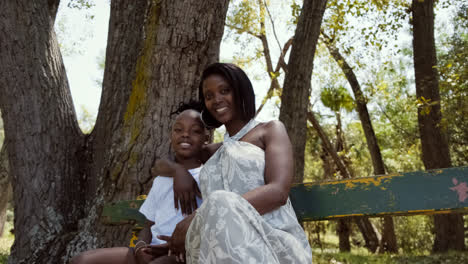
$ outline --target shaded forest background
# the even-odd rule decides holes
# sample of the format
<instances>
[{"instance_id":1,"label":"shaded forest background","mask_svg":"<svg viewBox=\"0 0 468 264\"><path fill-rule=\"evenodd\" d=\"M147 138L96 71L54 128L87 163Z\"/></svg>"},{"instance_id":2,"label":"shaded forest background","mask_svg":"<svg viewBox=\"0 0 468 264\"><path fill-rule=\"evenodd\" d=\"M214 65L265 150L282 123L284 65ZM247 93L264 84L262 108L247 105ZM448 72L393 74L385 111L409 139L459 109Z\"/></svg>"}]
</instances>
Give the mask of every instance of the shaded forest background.
<instances>
[{"instance_id":1,"label":"shaded forest background","mask_svg":"<svg viewBox=\"0 0 468 264\"><path fill-rule=\"evenodd\" d=\"M100 175L92 186L83 187L89 198L76 216L84 220L74 225L71 238L60 235L59 243L73 243L54 249L36 249L18 242L10 260L29 260L19 252L30 252L29 262L48 251L54 257L66 259L76 251L126 240L126 234L114 237L115 228L89 227L97 218L85 217L83 212L99 212L98 205L106 201L130 198L148 191L150 179L145 175L143 180L136 175L150 168L152 158L139 162L143 154L153 157L167 155L168 145L162 143L170 125L168 117L155 120L154 115L166 113L158 109L173 107L175 102L195 97L197 75L204 65L217 59L238 64L246 70L255 84L259 120L278 118L285 123L295 146L297 182L354 177L429 169L428 161L424 159L421 126L423 119L435 113L440 115L436 127L447 142L448 166L468 166L468 64L466 59L468 42L468 5L462 1L346 1L340 0L318 1L236 1L217 5L218 10L224 10L226 16L207 21L219 23L212 32L198 32L207 44L199 44L185 51L191 55L178 55L177 44L167 50L155 35L165 33L151 26L152 13L168 9L157 15L163 17L179 7L165 3L158 7L149 1L139 1L141 12L150 15L141 21L136 15L131 22L120 5L132 3L125 1L112 1L111 21L126 21L130 26L121 30L133 31L136 41L123 50L118 50L118 36L113 39L110 31L107 55L100 59L104 76L101 82L103 95L96 128L94 124L96 117L85 111L77 120L81 125L80 143L96 146L84 151L94 152L93 158L81 159L88 154L80 152L80 157L70 161L79 163L77 170L88 168L82 175ZM465 231L468 221L463 215L455 218L434 220L431 216L398 217L382 219L357 219L303 223L315 252L357 251L425 254L450 250L464 250L468 237ZM436 82L431 81L438 91L440 100L417 93L418 80L415 71L414 15L418 4L431 6L434 14L433 27L436 60L429 75L435 74ZM6 220L12 220L15 188L7 187L9 167L6 148L3 143L0 171L0 233L10 236L3 226ZM47 6L50 10L73 7L84 12L94 6L91 0L71 0L66 7ZM127 69L136 69L137 74L125 80L111 79ZM167 69L190 72L181 82L173 81L179 77L168 74ZM108 151L116 150L108 160L92 160L104 149ZM307 75L298 89L292 81L301 69ZM186 43L194 44L188 27L175 34L188 35ZM107 139L110 128L121 132L123 137ZM167 57L170 63L143 59L142 52L148 58ZM107 65L119 65L121 58L129 61L120 71ZM119 187L108 190L102 186L134 184L132 188ZM152 65L145 76L137 76L144 65ZM94 231L106 239L97 241L87 233ZM0 143L5 138L4 125L0 119ZM23 206L16 205L15 213L28 215ZM14 112L3 100L1 112ZM454 227L457 234L448 235L444 227ZM174 99L161 102L159 98L174 94ZM158 128L148 128L156 121L165 124ZM119 109L119 118L113 119L110 112ZM447 243L455 237L462 238L462 243ZM133 87L127 92L110 86ZM150 103L157 104L159 108L140 108ZM60 41L61 30L56 20L56 32ZM111 56L119 53L126 55L111 61ZM292 93L290 103L285 103L286 93ZM61 53L65 57L67 47L60 44ZM204 10L192 3L195 13ZM121 179L123 175L132 175L133 180ZM30 226L42 223L39 216ZM23 239L40 235L27 233ZM294 52L299 52L301 58L293 59ZM133 47L135 54L123 54ZM299 27L308 29L300 36ZM173 26L168 21L157 25ZM178 85L190 88L174 90ZM156 72L163 76L147 77ZM113 95L123 95L114 102ZM219 56L215 50L220 41ZM222 130L214 135L219 140ZM77 228L88 232L75 233ZM303 109L292 109L299 104ZM58 243L54 237L49 243Z\"/></svg>"}]
</instances>

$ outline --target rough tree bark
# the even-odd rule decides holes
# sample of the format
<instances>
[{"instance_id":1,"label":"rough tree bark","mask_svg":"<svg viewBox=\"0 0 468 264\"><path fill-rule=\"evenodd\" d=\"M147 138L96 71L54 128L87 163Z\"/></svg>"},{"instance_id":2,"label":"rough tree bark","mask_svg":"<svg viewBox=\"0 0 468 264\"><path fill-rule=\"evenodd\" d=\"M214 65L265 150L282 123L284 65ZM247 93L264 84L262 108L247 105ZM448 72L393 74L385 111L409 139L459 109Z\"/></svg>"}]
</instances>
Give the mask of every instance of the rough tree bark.
<instances>
[{"instance_id":1,"label":"rough tree bark","mask_svg":"<svg viewBox=\"0 0 468 264\"><path fill-rule=\"evenodd\" d=\"M317 43L320 32L320 27L325 9L327 0L305 0L302 9L296 30L289 58L288 67L285 77L281 99L281 105L279 118L284 124L287 130L293 146L294 156L294 165L295 169L294 182L302 182L304 170L304 155L307 132L307 109L309 105L311 75L313 70L313 62Z\"/></svg>"},{"instance_id":2,"label":"rough tree bark","mask_svg":"<svg viewBox=\"0 0 468 264\"><path fill-rule=\"evenodd\" d=\"M86 249L104 246L125 245L128 241L128 228L119 229L101 226L97 220L103 204L112 200L133 198L137 195L148 191L150 178L149 170L154 159L169 152L168 136L170 124L169 113L180 101L196 98L199 76L206 65L217 60L228 4L228 0L186 1L118 0L112 1L105 69L101 103L95 128L90 135L83 135L78 126L65 72L53 26L58 1L44 0L34 1L0 1L0 71L0 108L3 114L14 195L16 239L8 263L66 263L71 256Z\"/></svg>"},{"instance_id":3,"label":"rough tree bark","mask_svg":"<svg viewBox=\"0 0 468 264\"><path fill-rule=\"evenodd\" d=\"M341 68L349 83L353 92L355 99L356 107L366 139L367 144L371 157L374 171L374 175L381 175L385 174L385 167L377 140L372 124L367 107L367 101L362 91L358 80L353 70L339 51L333 44L333 40L328 37L323 31L322 33L324 42L331 55ZM379 252L390 252L394 253L398 252L398 249L393 220L392 216L385 216L383 219L383 226L382 239L381 237Z\"/></svg>"},{"instance_id":4,"label":"rough tree bark","mask_svg":"<svg viewBox=\"0 0 468 264\"><path fill-rule=\"evenodd\" d=\"M441 122L442 116L441 112L437 65L436 53L434 35L434 0L428 0L422 1L412 0L413 45L416 91L416 95L420 103L418 110L418 122L422 148L422 158L426 169L444 168L451 167L451 162L446 132L445 128ZM443 252L449 250L465 250L464 235L463 216L460 214L451 214L449 215L438 215L434 216L434 221L435 239L433 249L434 252Z\"/></svg>"}]
</instances>

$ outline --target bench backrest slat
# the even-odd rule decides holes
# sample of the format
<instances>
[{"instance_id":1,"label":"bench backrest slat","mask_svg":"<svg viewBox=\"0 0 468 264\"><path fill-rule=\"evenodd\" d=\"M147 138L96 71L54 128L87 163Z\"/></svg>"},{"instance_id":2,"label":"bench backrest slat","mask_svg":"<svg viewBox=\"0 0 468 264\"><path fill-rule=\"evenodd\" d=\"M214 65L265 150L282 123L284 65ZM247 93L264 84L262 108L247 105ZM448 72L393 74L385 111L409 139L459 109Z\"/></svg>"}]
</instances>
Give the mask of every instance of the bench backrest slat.
<instances>
[{"instance_id":1,"label":"bench backrest slat","mask_svg":"<svg viewBox=\"0 0 468 264\"><path fill-rule=\"evenodd\" d=\"M290 196L298 218L305 220L316 220L331 219L350 216L410 215L415 214L430 214L456 212L468 210L468 167L452 168L369 177L335 181L302 184L293 187Z\"/></svg>"},{"instance_id":2,"label":"bench backrest slat","mask_svg":"<svg viewBox=\"0 0 468 264\"><path fill-rule=\"evenodd\" d=\"M321 220L352 216L372 216L395 215L429 214L459 212L468 212L468 167L452 168L424 171L333 181L300 184L295 186L291 189L290 198L297 215L300 220ZM141 226L146 218L137 211L144 200L134 200L132 201L118 201L105 206L101 215L102 221L107 224L134 224Z\"/></svg>"}]
</instances>

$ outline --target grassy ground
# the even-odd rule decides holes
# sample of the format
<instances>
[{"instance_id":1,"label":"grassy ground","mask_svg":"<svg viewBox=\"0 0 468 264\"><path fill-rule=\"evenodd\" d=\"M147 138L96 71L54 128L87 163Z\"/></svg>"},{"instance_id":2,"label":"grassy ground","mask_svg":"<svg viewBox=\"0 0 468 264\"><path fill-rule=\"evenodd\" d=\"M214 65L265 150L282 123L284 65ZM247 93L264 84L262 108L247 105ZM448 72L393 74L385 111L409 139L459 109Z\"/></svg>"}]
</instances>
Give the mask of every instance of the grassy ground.
<instances>
[{"instance_id":1,"label":"grassy ground","mask_svg":"<svg viewBox=\"0 0 468 264\"><path fill-rule=\"evenodd\" d=\"M313 263L316 264L378 264L411 264L415 263L428 264L457 264L468 263L468 252L450 252L446 254L431 255L427 252L407 254L387 255L373 254L369 254L366 249L354 247L350 253L339 253L337 245L338 241L338 237L328 234L322 238L322 248L318 245L312 245L313 249ZM5 228L6 232L0 239L0 264L6 264L9 253L15 237L7 231L12 228L12 224L10 221Z\"/></svg>"},{"instance_id":2,"label":"grassy ground","mask_svg":"<svg viewBox=\"0 0 468 264\"><path fill-rule=\"evenodd\" d=\"M361 264L410 264L416 263L427 264L459 264L468 263L468 252L449 252L451 253L432 255L418 255L408 254L388 255L372 254L372 255L364 253L315 253L313 256L313 264L352 264L356 263Z\"/></svg>"}]
</instances>

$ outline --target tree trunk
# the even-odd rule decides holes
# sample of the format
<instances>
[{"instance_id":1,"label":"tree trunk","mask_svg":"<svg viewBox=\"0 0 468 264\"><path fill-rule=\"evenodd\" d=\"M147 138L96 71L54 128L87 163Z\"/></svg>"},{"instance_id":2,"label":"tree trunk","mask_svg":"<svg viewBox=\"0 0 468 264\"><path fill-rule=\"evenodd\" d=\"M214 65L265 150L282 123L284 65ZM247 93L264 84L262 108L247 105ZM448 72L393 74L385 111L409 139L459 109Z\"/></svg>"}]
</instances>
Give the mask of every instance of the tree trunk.
<instances>
[{"instance_id":1,"label":"tree trunk","mask_svg":"<svg viewBox=\"0 0 468 264\"><path fill-rule=\"evenodd\" d=\"M333 42L323 31L324 41L331 55L341 68L349 83L353 92L355 99L356 107L366 139L367 144L371 157L374 171L374 175L381 175L385 174L385 167L377 140L367 108L367 103L356 76L353 70L339 51L333 44ZM397 253L398 251L397 243L394 229L393 218L390 216L383 217L384 225L383 233L379 252L388 252Z\"/></svg>"},{"instance_id":2,"label":"tree trunk","mask_svg":"<svg viewBox=\"0 0 468 264\"><path fill-rule=\"evenodd\" d=\"M418 122L422 148L422 158L426 169L444 168L451 167L451 162L445 127L441 122L442 116L441 112L437 65L435 44L434 37L434 0L421 1L413 0L412 4L413 44L415 77L416 87L416 95L420 104L418 108ZM435 239L433 249L434 252L444 252L450 249L455 250L465 250L462 214L454 214L452 215L440 215L434 216L435 234Z\"/></svg>"},{"instance_id":3,"label":"tree trunk","mask_svg":"<svg viewBox=\"0 0 468 264\"><path fill-rule=\"evenodd\" d=\"M67 80L56 37L53 31L53 24L46 1L2 1L0 5L0 56L1 60L0 93L0 105L3 118L15 208L14 212L15 240L8 263L39 263L44 260L60 259L72 233L77 229L76 219L84 215L83 185L80 169L81 161L77 154L82 150L83 136L78 125Z\"/></svg>"},{"instance_id":4,"label":"tree trunk","mask_svg":"<svg viewBox=\"0 0 468 264\"><path fill-rule=\"evenodd\" d=\"M345 218L337 221L337 232L339 239L339 248L340 252L350 252L351 248L350 240L351 228L351 222L349 218Z\"/></svg>"},{"instance_id":5,"label":"tree trunk","mask_svg":"<svg viewBox=\"0 0 468 264\"><path fill-rule=\"evenodd\" d=\"M101 103L94 131L89 135L82 135L77 123L65 72L53 27L53 8L58 1L33 1L1 1L0 8L0 70L4 73L0 77L0 108L3 114L14 195L16 239L8 263L66 263L70 257L81 251L102 246L124 245L128 243L128 228L105 227L99 224L98 219L103 204L114 200L135 198L138 194L146 193L150 187L150 168L155 158L167 155L169 151L168 135L170 128L169 112L181 101L196 98L201 71L209 63L217 61L228 1L207 0L202 2L193 0L181 1L124 0L112 1L105 69Z\"/></svg>"},{"instance_id":6,"label":"tree trunk","mask_svg":"<svg viewBox=\"0 0 468 264\"><path fill-rule=\"evenodd\" d=\"M375 253L379 245L379 234L375 231L376 229L369 219L365 217L355 217L354 220L362 234L365 241L365 246L370 252Z\"/></svg>"},{"instance_id":7,"label":"tree trunk","mask_svg":"<svg viewBox=\"0 0 468 264\"><path fill-rule=\"evenodd\" d=\"M292 143L294 154L294 165L295 171L294 178L294 182L302 182L304 170L304 153L307 133L307 109L310 103L309 101L311 77L313 69L313 62L322 19L327 0L305 0L302 9L296 30L292 46L288 64L288 70L285 75L279 119L283 122L287 130Z\"/></svg>"},{"instance_id":8,"label":"tree trunk","mask_svg":"<svg viewBox=\"0 0 468 264\"><path fill-rule=\"evenodd\" d=\"M12 197L12 193L11 186L9 178L8 157L7 158L6 144L3 144L0 153L0 193L2 194L0 197L0 236L1 238L5 230L4 230L6 219L6 215L8 204Z\"/></svg>"},{"instance_id":9,"label":"tree trunk","mask_svg":"<svg viewBox=\"0 0 468 264\"><path fill-rule=\"evenodd\" d=\"M351 222L349 218L348 218L338 220L337 232L339 237L339 246L340 252L350 252L351 248L350 240L351 226ZM342 130L341 113L338 111L335 113L337 121L336 130L335 129L336 134L336 138L335 151L338 153L344 150L344 140ZM340 160L344 162L343 157L340 157ZM352 177L350 173L349 178Z\"/></svg>"}]
</instances>

